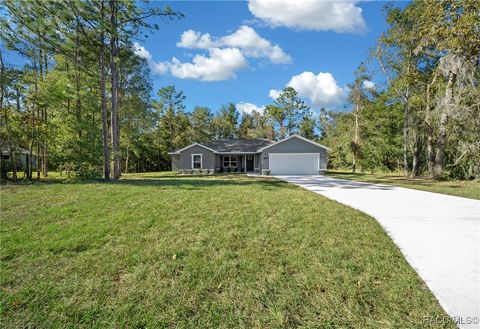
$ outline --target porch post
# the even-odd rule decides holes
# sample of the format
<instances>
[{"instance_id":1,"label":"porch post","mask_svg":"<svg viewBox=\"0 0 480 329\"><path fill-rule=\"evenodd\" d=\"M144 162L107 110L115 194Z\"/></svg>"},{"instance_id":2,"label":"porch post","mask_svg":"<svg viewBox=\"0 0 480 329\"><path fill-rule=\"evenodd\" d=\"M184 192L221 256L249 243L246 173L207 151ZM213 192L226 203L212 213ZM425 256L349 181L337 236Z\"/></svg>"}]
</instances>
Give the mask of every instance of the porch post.
<instances>
[{"instance_id":1,"label":"porch post","mask_svg":"<svg viewBox=\"0 0 480 329\"><path fill-rule=\"evenodd\" d=\"M243 170L245 174L247 172L246 163L246 157L248 156L244 155L243 154L244 164L244 170Z\"/></svg>"}]
</instances>

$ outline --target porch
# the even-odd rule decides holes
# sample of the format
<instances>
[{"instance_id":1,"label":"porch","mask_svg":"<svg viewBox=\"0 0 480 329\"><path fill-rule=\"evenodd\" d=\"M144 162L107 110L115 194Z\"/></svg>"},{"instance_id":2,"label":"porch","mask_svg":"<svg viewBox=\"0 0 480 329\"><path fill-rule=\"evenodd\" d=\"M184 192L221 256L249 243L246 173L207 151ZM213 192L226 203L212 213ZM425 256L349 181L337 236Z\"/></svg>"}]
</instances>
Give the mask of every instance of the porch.
<instances>
[{"instance_id":1,"label":"porch","mask_svg":"<svg viewBox=\"0 0 480 329\"><path fill-rule=\"evenodd\" d=\"M236 154L217 154L215 157L215 172L230 173L250 173L259 172L259 154L244 154L238 153Z\"/></svg>"}]
</instances>

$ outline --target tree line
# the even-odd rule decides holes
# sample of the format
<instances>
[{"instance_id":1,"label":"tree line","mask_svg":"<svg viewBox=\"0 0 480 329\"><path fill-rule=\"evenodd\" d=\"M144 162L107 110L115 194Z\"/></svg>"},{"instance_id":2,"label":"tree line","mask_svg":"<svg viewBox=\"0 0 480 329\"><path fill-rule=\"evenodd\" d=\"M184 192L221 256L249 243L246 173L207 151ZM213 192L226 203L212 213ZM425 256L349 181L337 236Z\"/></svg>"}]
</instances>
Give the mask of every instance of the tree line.
<instances>
[{"instance_id":1,"label":"tree line","mask_svg":"<svg viewBox=\"0 0 480 329\"><path fill-rule=\"evenodd\" d=\"M355 74L355 80L350 86L349 102L352 106L352 111L322 113L322 140L333 148L330 159L332 167L351 168L354 172L358 165L362 170L401 170L407 176L416 177L422 175L437 179L448 178L478 178L480 173L480 5L478 1L429 1L412 1L404 10L389 5L385 6L386 18L389 28L378 40L372 51L370 63L378 68L378 77L386 81L385 88L372 88L371 84L365 83L373 78L366 65L361 64Z\"/></svg>"},{"instance_id":2,"label":"tree line","mask_svg":"<svg viewBox=\"0 0 480 329\"><path fill-rule=\"evenodd\" d=\"M189 112L185 111L185 95L173 86L167 86L159 90L156 97L152 97L152 85L149 65L145 59L134 54L133 41L150 30L159 29L158 25L149 23L150 17L163 17L169 19L181 19L184 15L168 7L140 7L135 1L95 0L78 1L74 0L54 1L6 0L1 10L0 25L3 32L0 36L3 45L21 55L28 63L21 68L4 63L4 54L0 51L1 77L1 147L9 152L9 161L2 161L2 178L11 170L13 179L17 179L16 151L27 149L29 154L24 177L29 180L48 176L49 170L74 172L84 179L100 177L118 179L122 172L160 170L170 170L169 152L192 143L217 138L275 138L298 132L314 138L314 130L309 109L292 88L286 88L278 100L267 108L268 115L256 112L240 114L233 102L215 111L199 105Z\"/></svg>"},{"instance_id":3,"label":"tree line","mask_svg":"<svg viewBox=\"0 0 480 329\"><path fill-rule=\"evenodd\" d=\"M150 18L161 17L165 20L182 19L184 15L169 7L139 6L136 1L92 0L39 1L21 0L5 0L0 11L1 40L3 45L24 57L28 63L21 68L4 62L4 54L0 51L1 148L9 151L11 160L19 148L28 150L31 160L35 154L36 164L24 168L26 180L47 176L49 170L71 171L83 178L100 177L118 179L122 173L170 169L169 152L195 142L231 137L280 139L295 133L330 146L329 167L352 170L402 171L406 175L414 177L423 175L435 178L472 178L480 176L480 103L479 72L480 42L479 3L475 1L415 1L401 9L388 5L385 9L388 29L372 47L372 55L356 70L354 80L348 87L347 109L340 111L312 111L292 87L286 87L272 104L266 106L263 112L240 113L233 102L214 110L201 106L186 110L184 93L173 86L164 86L154 96L148 62L134 54L133 41L159 28ZM2 161L2 176L9 170L16 179L15 162ZM373 85L374 80L386 83Z\"/></svg>"},{"instance_id":4,"label":"tree line","mask_svg":"<svg viewBox=\"0 0 480 329\"><path fill-rule=\"evenodd\" d=\"M149 23L148 17L163 17L169 19L182 18L182 14L167 6L163 8L140 6L134 1L96 0L78 1L74 0L54 1L7 0L2 2L0 22L2 44L25 58L28 63L21 69L5 66L2 55L1 80L2 144L2 149L8 149L14 159L15 146L21 145L28 149L30 160L36 155L36 177L47 176L50 164L55 168L61 163L70 166L82 175L88 175L96 171L99 159L103 159L103 177L118 179L121 173L121 113L125 112L123 118L127 118L133 106L138 106L138 113L146 110L150 98L147 65L132 52L132 40L149 30L158 29L158 25ZM33 179L32 166L29 160L26 172L26 179ZM13 174L15 179L15 164L13 164Z\"/></svg>"}]
</instances>

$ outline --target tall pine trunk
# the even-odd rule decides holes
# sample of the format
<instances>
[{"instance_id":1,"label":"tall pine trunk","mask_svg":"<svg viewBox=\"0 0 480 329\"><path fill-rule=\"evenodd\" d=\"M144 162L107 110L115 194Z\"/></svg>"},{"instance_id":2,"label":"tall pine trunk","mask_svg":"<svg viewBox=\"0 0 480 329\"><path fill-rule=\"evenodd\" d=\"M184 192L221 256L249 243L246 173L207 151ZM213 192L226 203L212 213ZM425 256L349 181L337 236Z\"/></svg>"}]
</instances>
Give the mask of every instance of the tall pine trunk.
<instances>
[{"instance_id":1,"label":"tall pine trunk","mask_svg":"<svg viewBox=\"0 0 480 329\"><path fill-rule=\"evenodd\" d=\"M445 93L445 95L442 105L441 103L442 109L439 125L439 134L437 140L437 147L435 157L435 162L433 170L433 179L440 179L443 174L443 168L445 157L445 150L447 139L447 123L449 118L450 108L454 100L453 89L456 79L456 74L452 72L449 72Z\"/></svg>"},{"instance_id":2,"label":"tall pine trunk","mask_svg":"<svg viewBox=\"0 0 480 329\"><path fill-rule=\"evenodd\" d=\"M403 129L403 167L404 174L407 178L409 174L408 155L408 136L410 113L410 84L407 84L404 98ZM407 68L406 76L409 77L410 75L411 63L410 60L407 64ZM411 57L411 52L409 52L409 60Z\"/></svg>"},{"instance_id":3,"label":"tall pine trunk","mask_svg":"<svg viewBox=\"0 0 480 329\"><path fill-rule=\"evenodd\" d=\"M100 78L101 100L102 131L102 140L104 164L104 178L108 180L110 177L110 156L109 147L108 128L108 123L106 97L106 84L105 61L105 37L103 27L102 29L100 39ZM102 0L100 4L101 23L105 20L104 14L104 1Z\"/></svg>"},{"instance_id":4,"label":"tall pine trunk","mask_svg":"<svg viewBox=\"0 0 480 329\"><path fill-rule=\"evenodd\" d=\"M129 147L127 144L126 151L125 166L125 171L126 175L128 173L129 159Z\"/></svg>"},{"instance_id":5,"label":"tall pine trunk","mask_svg":"<svg viewBox=\"0 0 480 329\"><path fill-rule=\"evenodd\" d=\"M408 133L409 125L410 107L409 92L409 88L407 85L407 90L405 96L403 120L403 167L404 175L407 176L409 175L408 156Z\"/></svg>"},{"instance_id":6,"label":"tall pine trunk","mask_svg":"<svg viewBox=\"0 0 480 329\"><path fill-rule=\"evenodd\" d=\"M48 177L48 150L46 138L44 139L43 148L43 173L44 177ZM48 59L46 50L44 50L44 59L43 57L44 63L44 70L45 78L46 78L48 71ZM43 107L42 119L45 125L47 125L47 107Z\"/></svg>"},{"instance_id":7,"label":"tall pine trunk","mask_svg":"<svg viewBox=\"0 0 480 329\"><path fill-rule=\"evenodd\" d=\"M358 150L359 136L359 123L358 119L359 107L360 106L356 105L356 109L353 113L353 114L355 118L355 128L354 133L353 150L352 169L352 173L356 173L357 157Z\"/></svg>"},{"instance_id":8,"label":"tall pine trunk","mask_svg":"<svg viewBox=\"0 0 480 329\"><path fill-rule=\"evenodd\" d=\"M412 177L416 177L419 175L420 169L420 142L417 129L413 129L413 150L412 165L412 169L410 175Z\"/></svg>"},{"instance_id":9,"label":"tall pine trunk","mask_svg":"<svg viewBox=\"0 0 480 329\"><path fill-rule=\"evenodd\" d=\"M28 162L27 169L27 180L32 180L33 178L33 140L32 141L29 148L29 152L28 159L27 164Z\"/></svg>"},{"instance_id":10,"label":"tall pine trunk","mask_svg":"<svg viewBox=\"0 0 480 329\"><path fill-rule=\"evenodd\" d=\"M433 147L433 130L432 115L431 92L431 87L435 84L436 80L436 73L433 78L431 83L427 85L426 94L426 105L425 118L427 138L426 145L426 156L428 172L429 177L433 179L433 171L435 160L434 152Z\"/></svg>"},{"instance_id":11,"label":"tall pine trunk","mask_svg":"<svg viewBox=\"0 0 480 329\"><path fill-rule=\"evenodd\" d=\"M12 180L15 181L17 180L17 174L16 159L16 155L13 147L10 144L9 150L9 154L12 170Z\"/></svg>"},{"instance_id":12,"label":"tall pine trunk","mask_svg":"<svg viewBox=\"0 0 480 329\"><path fill-rule=\"evenodd\" d=\"M36 179L39 180L40 180L41 174L41 159L39 155L40 153L40 145L37 145L37 149L36 166L36 174L37 172Z\"/></svg>"},{"instance_id":13,"label":"tall pine trunk","mask_svg":"<svg viewBox=\"0 0 480 329\"><path fill-rule=\"evenodd\" d=\"M39 130L38 123L37 119L39 118L38 92L38 75L39 77L37 62L36 58L34 58L33 61L34 75L35 73L34 80L34 91L35 99L34 103L32 107L32 136L30 152L33 152L34 143L37 146L36 151L36 171L37 175L35 179L40 180L40 157Z\"/></svg>"},{"instance_id":14,"label":"tall pine trunk","mask_svg":"<svg viewBox=\"0 0 480 329\"><path fill-rule=\"evenodd\" d=\"M119 179L121 175L121 163L118 121L118 48L118 44L117 9L117 2L114 0L110 0L110 27L111 29L110 34L111 62L110 60L111 68L111 121L112 141L113 161L114 159L113 178L115 179Z\"/></svg>"}]
</instances>

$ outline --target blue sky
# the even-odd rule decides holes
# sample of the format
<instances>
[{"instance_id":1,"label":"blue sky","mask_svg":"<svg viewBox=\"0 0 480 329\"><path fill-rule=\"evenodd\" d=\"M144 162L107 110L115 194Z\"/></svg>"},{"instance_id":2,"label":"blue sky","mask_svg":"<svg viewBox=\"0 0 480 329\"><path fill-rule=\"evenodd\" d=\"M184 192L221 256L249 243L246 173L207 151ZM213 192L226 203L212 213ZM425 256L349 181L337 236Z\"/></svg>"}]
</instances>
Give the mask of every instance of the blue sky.
<instances>
[{"instance_id":1,"label":"blue sky","mask_svg":"<svg viewBox=\"0 0 480 329\"><path fill-rule=\"evenodd\" d=\"M167 21L156 18L151 20L160 24L160 29L137 41L137 52L151 62L154 93L163 86L173 84L186 95L187 112L196 105L207 106L216 111L223 104L231 102L238 104L247 103L247 107L239 105L242 110L248 111L271 103L276 90L280 90L288 84L293 85L316 112L322 105L329 109L342 109L345 102L346 85L353 80L353 73L360 63L367 60L376 40L386 28L383 7L386 2L374 1L341 3L329 1L306 0L307 4L297 5L299 1L278 0L274 5L268 0L252 0L248 1L197 1L151 2L152 6L163 6L167 4L186 15L182 20ZM182 44L178 45L185 31L187 37ZM17 56L10 55L10 60L18 61Z\"/></svg>"},{"instance_id":2,"label":"blue sky","mask_svg":"<svg viewBox=\"0 0 480 329\"><path fill-rule=\"evenodd\" d=\"M295 76L307 71L317 75L321 72L331 74L336 82L337 86L343 90L343 96L336 100L323 101L319 99L312 101L312 91L301 93L316 111L321 105L331 109L343 109L345 90L345 86L353 80L353 73L360 63L367 60L376 40L387 27L385 21L383 8L385 2L373 1L350 4L361 9L361 15L365 27L339 32L328 29L328 24L324 30L273 23L253 14L249 7L249 3L242 1L222 1L200 2L181 1L168 3L175 9L185 13L185 19L160 24L160 30L156 31L147 38L137 42L150 53L153 62L168 62L174 57L183 63L192 62L192 57L198 54L208 57L208 49L197 49L183 48L176 45L180 40L183 32L190 30L202 33L208 33L213 37L222 37L233 33L244 25L250 26L260 37L269 41L273 45L277 45L292 58L290 63L273 63L267 58L246 58L249 66L235 71L235 77L217 81L203 81L198 78L180 78L168 73L162 75L154 74L153 78L155 90L165 85L173 84L187 95L187 110L191 110L196 105L207 106L216 111L221 105L229 102L238 103L243 102L253 104L259 107L273 102L268 93L272 89L281 89ZM153 5L164 6L165 2L153 2Z\"/></svg>"}]
</instances>

